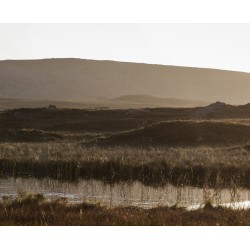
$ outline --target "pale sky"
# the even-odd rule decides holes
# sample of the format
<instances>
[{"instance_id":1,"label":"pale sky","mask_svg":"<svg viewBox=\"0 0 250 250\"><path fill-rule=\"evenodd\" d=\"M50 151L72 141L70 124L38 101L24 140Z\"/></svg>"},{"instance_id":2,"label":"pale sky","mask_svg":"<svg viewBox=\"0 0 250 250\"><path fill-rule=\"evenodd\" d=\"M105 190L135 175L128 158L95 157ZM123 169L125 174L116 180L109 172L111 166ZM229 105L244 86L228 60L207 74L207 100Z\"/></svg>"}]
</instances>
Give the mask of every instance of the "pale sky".
<instances>
[{"instance_id":1,"label":"pale sky","mask_svg":"<svg viewBox=\"0 0 250 250\"><path fill-rule=\"evenodd\" d=\"M0 24L0 60L13 59L68 58L74 58L136 62L156 64L184 66L232 70L250 72L250 24Z\"/></svg>"}]
</instances>

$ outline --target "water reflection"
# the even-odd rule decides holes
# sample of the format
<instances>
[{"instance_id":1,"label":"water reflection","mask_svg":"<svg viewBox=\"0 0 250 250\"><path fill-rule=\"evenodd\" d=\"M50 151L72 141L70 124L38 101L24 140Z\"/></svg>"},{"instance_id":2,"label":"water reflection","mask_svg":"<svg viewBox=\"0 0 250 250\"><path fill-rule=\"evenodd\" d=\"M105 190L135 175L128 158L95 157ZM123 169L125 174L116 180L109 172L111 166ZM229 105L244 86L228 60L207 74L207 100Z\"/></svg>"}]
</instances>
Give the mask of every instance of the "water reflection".
<instances>
[{"instance_id":1,"label":"water reflection","mask_svg":"<svg viewBox=\"0 0 250 250\"><path fill-rule=\"evenodd\" d=\"M172 206L177 204L180 206L189 207L201 204L209 200L216 205L227 203L232 203L250 200L250 194L248 189L221 189L201 188L186 186L176 187L170 184L168 184L163 187L157 187L145 186L139 182L112 184L106 184L100 181L94 180L82 180L76 183L66 182L50 179L20 178L5 178L0 180L0 198L6 195L11 196L16 196L20 192L43 193L47 198L56 197L66 197L68 201L73 203L86 201L91 202L99 202L103 204L112 206L121 205L128 205L148 207L152 207L161 205L168 206Z\"/></svg>"}]
</instances>

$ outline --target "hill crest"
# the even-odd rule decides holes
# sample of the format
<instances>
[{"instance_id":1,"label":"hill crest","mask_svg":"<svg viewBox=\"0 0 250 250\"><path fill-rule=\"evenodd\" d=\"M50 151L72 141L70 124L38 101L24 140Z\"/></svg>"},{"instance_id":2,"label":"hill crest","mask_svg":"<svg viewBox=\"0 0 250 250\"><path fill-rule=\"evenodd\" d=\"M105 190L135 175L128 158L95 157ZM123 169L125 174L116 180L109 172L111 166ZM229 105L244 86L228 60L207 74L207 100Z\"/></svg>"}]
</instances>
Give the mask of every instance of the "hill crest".
<instances>
[{"instance_id":1,"label":"hill crest","mask_svg":"<svg viewBox=\"0 0 250 250\"><path fill-rule=\"evenodd\" d=\"M200 100L211 103L217 100L233 104L244 104L249 102L248 92L250 92L250 74L241 72L199 68L136 63L75 59L72 58L68 59L53 59L31 60L12 60L0 61L0 98L41 99L81 101L97 99L100 96L110 99L125 95L147 95L156 96L160 98L169 98L189 100Z\"/></svg>"}]
</instances>

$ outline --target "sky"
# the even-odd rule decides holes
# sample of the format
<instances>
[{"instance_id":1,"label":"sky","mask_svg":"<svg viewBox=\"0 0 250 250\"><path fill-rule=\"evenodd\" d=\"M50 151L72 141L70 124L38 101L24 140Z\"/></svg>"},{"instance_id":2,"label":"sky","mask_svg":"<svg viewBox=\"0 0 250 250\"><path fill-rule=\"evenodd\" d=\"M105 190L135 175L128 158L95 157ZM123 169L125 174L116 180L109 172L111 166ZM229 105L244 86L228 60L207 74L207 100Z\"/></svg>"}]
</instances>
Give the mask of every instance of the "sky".
<instances>
[{"instance_id":1,"label":"sky","mask_svg":"<svg viewBox=\"0 0 250 250\"><path fill-rule=\"evenodd\" d=\"M54 58L76 58L102 60L110 60L119 61L182 66L221 69L250 72L250 24L0 24L0 60L13 59L31 59Z\"/></svg>"}]
</instances>

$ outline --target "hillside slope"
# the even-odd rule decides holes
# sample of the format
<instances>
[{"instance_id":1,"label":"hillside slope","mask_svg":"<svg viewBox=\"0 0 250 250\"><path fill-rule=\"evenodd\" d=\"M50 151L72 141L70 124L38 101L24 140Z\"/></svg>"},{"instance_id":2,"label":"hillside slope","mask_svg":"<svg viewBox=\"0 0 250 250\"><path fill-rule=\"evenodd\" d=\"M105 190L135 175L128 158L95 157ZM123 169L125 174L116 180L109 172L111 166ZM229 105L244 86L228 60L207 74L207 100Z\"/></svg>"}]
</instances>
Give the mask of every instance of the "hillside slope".
<instances>
[{"instance_id":1,"label":"hillside slope","mask_svg":"<svg viewBox=\"0 0 250 250\"><path fill-rule=\"evenodd\" d=\"M203 121L199 122L193 121L172 121L170 122L164 122L144 128L138 129L132 131L121 133L99 140L99 144L118 145L133 145L137 146L146 145L152 146L153 145L166 145L173 146L177 145L182 146L213 145L217 144L233 144L246 143L250 142L250 126L226 122L221 122Z\"/></svg>"},{"instance_id":2,"label":"hillside slope","mask_svg":"<svg viewBox=\"0 0 250 250\"><path fill-rule=\"evenodd\" d=\"M113 98L124 95L150 95L162 98L174 98L192 100L200 100L208 102L213 102L219 100L232 104L249 103L250 79L250 74L246 73L218 70L181 67L120 62L106 61L100 61L76 59L46 59L40 60L0 61L0 98L44 99L57 100L85 101L90 99Z\"/></svg>"}]
</instances>

